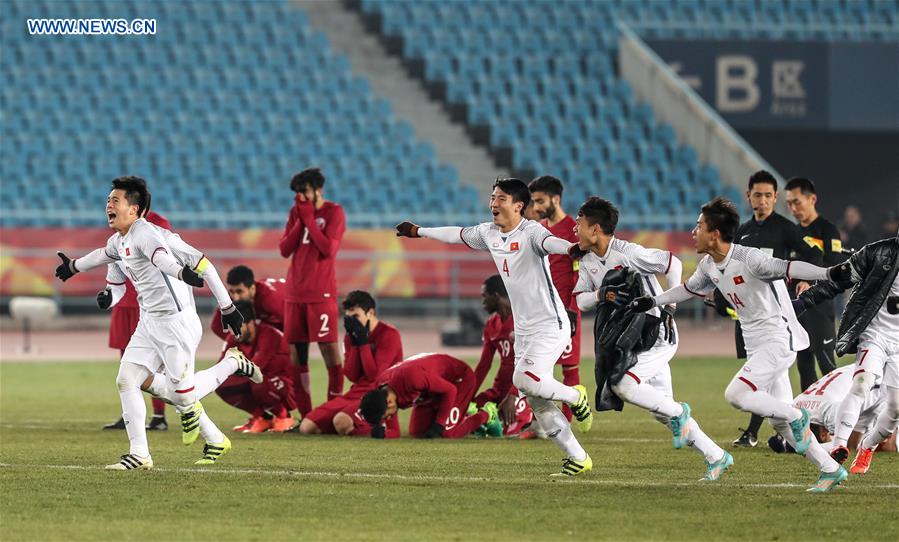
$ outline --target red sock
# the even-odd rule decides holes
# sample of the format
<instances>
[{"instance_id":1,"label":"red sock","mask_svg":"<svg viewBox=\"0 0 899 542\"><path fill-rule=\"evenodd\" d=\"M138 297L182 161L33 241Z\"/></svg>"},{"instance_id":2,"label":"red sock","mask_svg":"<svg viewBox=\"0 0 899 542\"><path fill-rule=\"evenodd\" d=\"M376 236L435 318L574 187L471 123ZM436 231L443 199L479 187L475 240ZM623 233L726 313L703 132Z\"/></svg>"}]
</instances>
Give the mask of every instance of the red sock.
<instances>
[{"instance_id":1,"label":"red sock","mask_svg":"<svg viewBox=\"0 0 899 542\"><path fill-rule=\"evenodd\" d=\"M330 400L343 394L343 383L344 379L343 364L331 367L328 367L328 399Z\"/></svg>"},{"instance_id":2,"label":"red sock","mask_svg":"<svg viewBox=\"0 0 899 542\"><path fill-rule=\"evenodd\" d=\"M294 387L294 396L300 416L305 417L312 409L309 385L309 370L308 365L292 365L291 369Z\"/></svg>"},{"instance_id":3,"label":"red sock","mask_svg":"<svg viewBox=\"0 0 899 542\"><path fill-rule=\"evenodd\" d=\"M165 402L161 399L154 397L152 399L152 408L154 416L164 416L165 410Z\"/></svg>"},{"instance_id":4,"label":"red sock","mask_svg":"<svg viewBox=\"0 0 899 542\"><path fill-rule=\"evenodd\" d=\"M443 434L444 438L462 438L473 432L489 420L489 414L481 410L474 414L463 418L457 425L450 429L446 430Z\"/></svg>"},{"instance_id":5,"label":"red sock","mask_svg":"<svg viewBox=\"0 0 899 542\"><path fill-rule=\"evenodd\" d=\"M563 366L562 372L563 376L563 382L565 385L572 386L579 384L579 366ZM572 417L572 413L569 405L563 404L562 412L570 423Z\"/></svg>"}]
</instances>

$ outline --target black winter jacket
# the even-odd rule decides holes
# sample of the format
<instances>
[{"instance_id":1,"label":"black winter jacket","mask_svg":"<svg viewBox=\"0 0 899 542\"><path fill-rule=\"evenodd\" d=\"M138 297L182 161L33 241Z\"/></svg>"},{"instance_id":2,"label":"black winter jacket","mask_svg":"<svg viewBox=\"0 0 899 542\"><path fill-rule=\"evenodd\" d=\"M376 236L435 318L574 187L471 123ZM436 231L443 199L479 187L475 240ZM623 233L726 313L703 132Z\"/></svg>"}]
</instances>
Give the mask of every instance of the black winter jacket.
<instances>
[{"instance_id":1,"label":"black winter jacket","mask_svg":"<svg viewBox=\"0 0 899 542\"><path fill-rule=\"evenodd\" d=\"M849 260L856 274L860 277L858 283L837 283L830 281L822 281L802 293L799 298L807 307L825 300L830 299L852 287L848 302L842 316L837 336L836 353L840 355L857 352L859 337L883 305L899 270L899 236L870 243L852 255Z\"/></svg>"}]
</instances>

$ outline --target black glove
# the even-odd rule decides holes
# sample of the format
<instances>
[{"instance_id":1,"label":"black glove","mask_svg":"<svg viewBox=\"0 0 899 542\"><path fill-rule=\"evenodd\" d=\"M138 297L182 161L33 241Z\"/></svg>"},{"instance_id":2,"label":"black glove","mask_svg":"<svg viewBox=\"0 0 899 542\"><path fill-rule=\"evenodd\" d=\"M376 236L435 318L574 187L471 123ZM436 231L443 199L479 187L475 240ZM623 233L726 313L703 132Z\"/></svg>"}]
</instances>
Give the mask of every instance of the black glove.
<instances>
[{"instance_id":1,"label":"black glove","mask_svg":"<svg viewBox=\"0 0 899 542\"><path fill-rule=\"evenodd\" d=\"M803 300L799 298L796 298L791 301L792 306L796 315L798 316L802 314L808 308Z\"/></svg>"},{"instance_id":2,"label":"black glove","mask_svg":"<svg viewBox=\"0 0 899 542\"><path fill-rule=\"evenodd\" d=\"M361 346L369 343L369 324L364 325L356 318L352 316L344 316L344 326L347 334L350 338L350 342L355 346Z\"/></svg>"},{"instance_id":3,"label":"black glove","mask_svg":"<svg viewBox=\"0 0 899 542\"><path fill-rule=\"evenodd\" d=\"M665 332L664 339L670 344L676 344L677 340L676 332L673 319L676 309L675 305L666 305L661 310L661 320L664 326Z\"/></svg>"},{"instance_id":4,"label":"black glove","mask_svg":"<svg viewBox=\"0 0 899 542\"><path fill-rule=\"evenodd\" d=\"M384 439L386 435L386 430L383 424L379 424L373 425L371 429L371 437L375 439Z\"/></svg>"},{"instance_id":5,"label":"black glove","mask_svg":"<svg viewBox=\"0 0 899 542\"><path fill-rule=\"evenodd\" d=\"M429 439L438 438L442 438L444 429L444 428L440 423L435 423L423 434L423 438Z\"/></svg>"},{"instance_id":6,"label":"black glove","mask_svg":"<svg viewBox=\"0 0 899 542\"><path fill-rule=\"evenodd\" d=\"M62 262L55 270L55 276L64 282L79 272L75 266L74 260L70 259L61 251L56 254L61 258Z\"/></svg>"},{"instance_id":7,"label":"black glove","mask_svg":"<svg viewBox=\"0 0 899 542\"><path fill-rule=\"evenodd\" d=\"M581 249L578 243L574 243L568 250L568 256L575 260L579 260L585 256L589 251Z\"/></svg>"},{"instance_id":8,"label":"black glove","mask_svg":"<svg viewBox=\"0 0 899 542\"><path fill-rule=\"evenodd\" d=\"M616 286L602 286L599 291L598 298L599 302L609 302L619 306L627 304L630 300L631 296L627 290L625 285L620 285Z\"/></svg>"},{"instance_id":9,"label":"black glove","mask_svg":"<svg viewBox=\"0 0 899 542\"><path fill-rule=\"evenodd\" d=\"M569 309L565 309L567 314L570 322L570 331L571 337L574 337L577 331L577 319L578 315L577 312L573 311Z\"/></svg>"},{"instance_id":10,"label":"black glove","mask_svg":"<svg viewBox=\"0 0 899 542\"><path fill-rule=\"evenodd\" d=\"M887 308L887 312L890 314L899 314L899 296L892 296L887 298L886 304Z\"/></svg>"},{"instance_id":11,"label":"black glove","mask_svg":"<svg viewBox=\"0 0 899 542\"><path fill-rule=\"evenodd\" d=\"M852 278L852 268L850 263L847 259L847 261L827 269L827 275L830 280L837 283L842 283L851 282Z\"/></svg>"},{"instance_id":12,"label":"black glove","mask_svg":"<svg viewBox=\"0 0 899 542\"><path fill-rule=\"evenodd\" d=\"M240 337L241 333L241 327L244 320L242 315L232 303L231 305L221 310L221 319L222 327L225 331L229 329L236 338Z\"/></svg>"},{"instance_id":13,"label":"black glove","mask_svg":"<svg viewBox=\"0 0 899 542\"><path fill-rule=\"evenodd\" d=\"M416 238L420 237L418 233L419 226L415 224L408 221L404 221L396 226L396 236L403 237Z\"/></svg>"},{"instance_id":14,"label":"black glove","mask_svg":"<svg viewBox=\"0 0 899 542\"><path fill-rule=\"evenodd\" d=\"M112 303L112 298L113 298L111 290L108 288L97 293L96 299L97 305L101 310L105 310L109 309Z\"/></svg>"},{"instance_id":15,"label":"black glove","mask_svg":"<svg viewBox=\"0 0 899 542\"><path fill-rule=\"evenodd\" d=\"M187 284L197 288L202 288L205 284L203 278L198 275L189 265L185 265L182 269L180 276L181 280Z\"/></svg>"},{"instance_id":16,"label":"black glove","mask_svg":"<svg viewBox=\"0 0 899 542\"><path fill-rule=\"evenodd\" d=\"M651 309L656 305L652 297L648 296L644 296L639 298L638 298L631 302L628 308L634 312L645 312Z\"/></svg>"}]
</instances>

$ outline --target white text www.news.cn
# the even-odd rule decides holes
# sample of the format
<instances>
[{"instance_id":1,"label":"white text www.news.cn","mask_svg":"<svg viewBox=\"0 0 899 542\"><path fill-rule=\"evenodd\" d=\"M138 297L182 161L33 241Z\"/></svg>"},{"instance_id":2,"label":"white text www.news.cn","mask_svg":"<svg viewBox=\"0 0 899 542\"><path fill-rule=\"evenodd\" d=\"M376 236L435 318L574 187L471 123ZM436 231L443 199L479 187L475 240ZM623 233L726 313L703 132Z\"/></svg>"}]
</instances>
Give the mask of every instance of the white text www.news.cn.
<instances>
[{"instance_id":1,"label":"white text www.news.cn","mask_svg":"<svg viewBox=\"0 0 899 542\"><path fill-rule=\"evenodd\" d=\"M34 35L156 35L156 19L150 19L27 19L27 27L29 34Z\"/></svg>"}]
</instances>

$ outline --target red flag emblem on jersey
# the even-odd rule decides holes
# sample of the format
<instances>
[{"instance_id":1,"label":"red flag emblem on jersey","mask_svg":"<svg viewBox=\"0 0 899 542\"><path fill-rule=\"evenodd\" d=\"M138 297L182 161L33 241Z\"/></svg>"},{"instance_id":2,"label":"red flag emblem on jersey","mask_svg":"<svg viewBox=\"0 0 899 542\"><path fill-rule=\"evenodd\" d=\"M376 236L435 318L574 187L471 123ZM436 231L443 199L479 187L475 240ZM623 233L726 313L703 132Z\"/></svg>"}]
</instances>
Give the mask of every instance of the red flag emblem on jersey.
<instances>
[{"instance_id":1,"label":"red flag emblem on jersey","mask_svg":"<svg viewBox=\"0 0 899 542\"><path fill-rule=\"evenodd\" d=\"M733 278L733 280L735 285L739 285L744 283L745 282L742 276L740 275L738 275Z\"/></svg>"},{"instance_id":2,"label":"red flag emblem on jersey","mask_svg":"<svg viewBox=\"0 0 899 542\"><path fill-rule=\"evenodd\" d=\"M519 243L517 242L512 242L510 245L510 250L513 251L518 251L519 249Z\"/></svg>"},{"instance_id":3,"label":"red flag emblem on jersey","mask_svg":"<svg viewBox=\"0 0 899 542\"><path fill-rule=\"evenodd\" d=\"M130 247L125 247L125 252L126 256L131 256L130 249Z\"/></svg>"}]
</instances>

